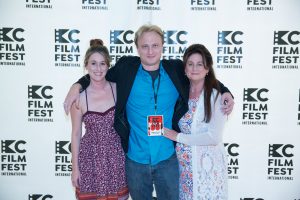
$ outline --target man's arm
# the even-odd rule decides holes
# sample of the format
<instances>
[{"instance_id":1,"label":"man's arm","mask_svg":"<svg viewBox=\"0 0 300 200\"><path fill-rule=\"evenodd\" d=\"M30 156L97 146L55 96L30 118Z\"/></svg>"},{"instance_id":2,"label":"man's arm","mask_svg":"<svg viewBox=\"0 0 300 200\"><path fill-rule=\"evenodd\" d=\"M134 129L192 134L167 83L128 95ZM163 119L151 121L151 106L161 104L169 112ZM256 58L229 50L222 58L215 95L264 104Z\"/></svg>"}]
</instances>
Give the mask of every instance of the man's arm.
<instances>
[{"instance_id":1,"label":"man's arm","mask_svg":"<svg viewBox=\"0 0 300 200\"><path fill-rule=\"evenodd\" d=\"M75 101L75 107L78 108L79 108L79 95L82 87L81 86L79 83L74 83L76 84L73 84L69 90L69 91L66 97L65 98L63 105L64 109L66 114L68 115L69 111L70 111L71 107Z\"/></svg>"},{"instance_id":2,"label":"man's arm","mask_svg":"<svg viewBox=\"0 0 300 200\"><path fill-rule=\"evenodd\" d=\"M75 107L79 108L79 97L80 91L85 90L88 86L90 83L90 77L88 74L80 78L77 82L72 85L66 97L65 98L63 106L64 106L65 113L68 115L69 112L73 103L75 102Z\"/></svg>"},{"instance_id":3,"label":"man's arm","mask_svg":"<svg viewBox=\"0 0 300 200\"><path fill-rule=\"evenodd\" d=\"M220 87L220 91L222 95L221 97L222 101L221 100L222 104L222 112L227 115L228 115L232 112L234 105L234 98L232 94L228 88L224 86L224 84L219 81L218 82Z\"/></svg>"},{"instance_id":4,"label":"man's arm","mask_svg":"<svg viewBox=\"0 0 300 200\"><path fill-rule=\"evenodd\" d=\"M223 83L218 80L218 83L220 87L220 90L221 94L227 93L227 92L231 94L232 96L232 98L234 98L230 91Z\"/></svg>"},{"instance_id":5,"label":"man's arm","mask_svg":"<svg viewBox=\"0 0 300 200\"><path fill-rule=\"evenodd\" d=\"M86 75L80 78L75 84L78 84L82 87L79 89L84 90L89 86L90 82L90 78L89 74L86 74Z\"/></svg>"},{"instance_id":6,"label":"man's arm","mask_svg":"<svg viewBox=\"0 0 300 200\"><path fill-rule=\"evenodd\" d=\"M65 96L64 107L65 113L68 114L70 110L73 103L75 102L76 107L78 108L79 104L79 95L80 91L84 90L89 86L90 82L90 76L87 74L79 79L76 83L72 85L66 97ZM118 74L118 67L120 62L118 61L115 66L108 69L105 79L112 82L117 82ZM124 57L123 57L119 61L124 60Z\"/></svg>"}]
</instances>

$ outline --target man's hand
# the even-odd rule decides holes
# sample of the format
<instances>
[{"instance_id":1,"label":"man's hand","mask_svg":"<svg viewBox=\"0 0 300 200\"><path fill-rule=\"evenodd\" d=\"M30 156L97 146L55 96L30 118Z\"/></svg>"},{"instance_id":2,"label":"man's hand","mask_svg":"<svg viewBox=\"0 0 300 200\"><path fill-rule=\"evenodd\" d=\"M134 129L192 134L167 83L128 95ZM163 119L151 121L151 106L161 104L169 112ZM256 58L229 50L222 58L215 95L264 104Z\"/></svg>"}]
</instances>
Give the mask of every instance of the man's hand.
<instances>
[{"instance_id":1,"label":"man's hand","mask_svg":"<svg viewBox=\"0 0 300 200\"><path fill-rule=\"evenodd\" d=\"M68 116L69 113L72 105L75 101L75 105L78 110L79 108L79 97L81 86L82 85L75 83L77 84L73 84L70 89L66 97L65 96L65 100L63 104L65 112Z\"/></svg>"},{"instance_id":2,"label":"man's hand","mask_svg":"<svg viewBox=\"0 0 300 200\"><path fill-rule=\"evenodd\" d=\"M178 133L176 131L166 128L164 128L164 135L163 136L171 140L176 141Z\"/></svg>"},{"instance_id":3,"label":"man's hand","mask_svg":"<svg viewBox=\"0 0 300 200\"><path fill-rule=\"evenodd\" d=\"M232 112L234 105L234 100L232 96L229 92L225 92L227 93L222 94L221 98L222 100L222 112L227 115L228 115Z\"/></svg>"}]
</instances>

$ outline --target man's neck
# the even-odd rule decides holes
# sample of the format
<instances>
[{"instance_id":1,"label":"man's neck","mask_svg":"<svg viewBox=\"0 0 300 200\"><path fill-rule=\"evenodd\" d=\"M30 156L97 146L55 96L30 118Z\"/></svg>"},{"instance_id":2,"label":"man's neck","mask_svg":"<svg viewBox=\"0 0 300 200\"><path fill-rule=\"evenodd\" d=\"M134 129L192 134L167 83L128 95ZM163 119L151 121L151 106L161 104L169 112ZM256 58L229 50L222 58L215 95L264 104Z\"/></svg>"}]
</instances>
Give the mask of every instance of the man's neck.
<instances>
[{"instance_id":1,"label":"man's neck","mask_svg":"<svg viewBox=\"0 0 300 200\"><path fill-rule=\"evenodd\" d=\"M148 64L148 66L143 64L142 62L142 66L144 70L149 71L154 71L158 70L160 65L159 64L150 66Z\"/></svg>"}]
</instances>

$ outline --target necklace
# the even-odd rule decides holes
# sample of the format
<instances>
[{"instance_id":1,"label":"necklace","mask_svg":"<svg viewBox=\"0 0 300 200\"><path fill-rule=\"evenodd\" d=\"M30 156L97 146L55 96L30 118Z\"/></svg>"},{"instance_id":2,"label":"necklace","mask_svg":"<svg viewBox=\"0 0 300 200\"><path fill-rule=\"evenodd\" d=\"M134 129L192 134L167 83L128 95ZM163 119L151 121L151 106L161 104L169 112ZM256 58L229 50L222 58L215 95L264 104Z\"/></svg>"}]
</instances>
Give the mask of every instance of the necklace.
<instances>
[{"instance_id":1,"label":"necklace","mask_svg":"<svg viewBox=\"0 0 300 200\"><path fill-rule=\"evenodd\" d=\"M189 98L195 99L195 98L199 97L202 91L202 89L194 88L190 88Z\"/></svg>"}]
</instances>

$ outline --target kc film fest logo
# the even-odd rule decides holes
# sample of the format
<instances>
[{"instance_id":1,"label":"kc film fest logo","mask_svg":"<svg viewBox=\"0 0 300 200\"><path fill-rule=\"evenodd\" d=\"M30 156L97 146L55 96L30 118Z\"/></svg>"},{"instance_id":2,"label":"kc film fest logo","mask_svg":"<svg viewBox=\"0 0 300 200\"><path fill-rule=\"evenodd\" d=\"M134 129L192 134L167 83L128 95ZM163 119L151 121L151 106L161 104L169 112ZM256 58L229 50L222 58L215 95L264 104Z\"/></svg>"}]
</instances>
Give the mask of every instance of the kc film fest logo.
<instances>
[{"instance_id":1,"label":"kc film fest logo","mask_svg":"<svg viewBox=\"0 0 300 200\"><path fill-rule=\"evenodd\" d=\"M292 172L294 171L293 156L294 156L293 151L294 146L291 144L269 144L268 163L267 174L268 172L268 180L293 180Z\"/></svg>"},{"instance_id":2,"label":"kc film fest logo","mask_svg":"<svg viewBox=\"0 0 300 200\"><path fill-rule=\"evenodd\" d=\"M267 125L268 105L267 103L268 99L267 94L269 90L265 88L244 88L243 100L243 104L242 123L244 125Z\"/></svg>"},{"instance_id":3,"label":"kc film fest logo","mask_svg":"<svg viewBox=\"0 0 300 200\"><path fill-rule=\"evenodd\" d=\"M26 0L26 8L37 8L48 9L52 9L52 7L51 0Z\"/></svg>"},{"instance_id":4,"label":"kc film fest logo","mask_svg":"<svg viewBox=\"0 0 300 200\"><path fill-rule=\"evenodd\" d=\"M247 10L250 11L273 11L272 0L247 0Z\"/></svg>"},{"instance_id":5,"label":"kc film fest logo","mask_svg":"<svg viewBox=\"0 0 300 200\"><path fill-rule=\"evenodd\" d=\"M49 194L29 194L28 196L28 200L42 200L53 199L53 196Z\"/></svg>"},{"instance_id":6,"label":"kc film fest logo","mask_svg":"<svg viewBox=\"0 0 300 200\"><path fill-rule=\"evenodd\" d=\"M7 65L14 66L25 66L24 57L25 59L25 47L23 43L25 40L23 36L23 34L25 30L22 28L17 28L3 27L1 28L0 29L0 65L9 66Z\"/></svg>"},{"instance_id":7,"label":"kc film fest logo","mask_svg":"<svg viewBox=\"0 0 300 200\"><path fill-rule=\"evenodd\" d=\"M217 68L241 69L242 67L241 63L242 63L243 54L243 50L242 46L243 42L241 38L244 33L241 31L218 31L218 36L217 57Z\"/></svg>"},{"instance_id":8,"label":"kc film fest logo","mask_svg":"<svg viewBox=\"0 0 300 200\"><path fill-rule=\"evenodd\" d=\"M228 178L231 179L238 179L239 161L239 151L238 153L239 144L233 143L224 143L224 146L227 151L228 163Z\"/></svg>"},{"instance_id":9,"label":"kc film fest logo","mask_svg":"<svg viewBox=\"0 0 300 200\"><path fill-rule=\"evenodd\" d=\"M80 31L76 29L55 29L55 66L58 67L80 67L79 59L80 55L80 49L78 43L79 45L80 40L78 39L78 35Z\"/></svg>"},{"instance_id":10,"label":"kc film fest logo","mask_svg":"<svg viewBox=\"0 0 300 200\"><path fill-rule=\"evenodd\" d=\"M161 9L160 5L159 0L137 0L137 10L161 10Z\"/></svg>"},{"instance_id":11,"label":"kc film fest logo","mask_svg":"<svg viewBox=\"0 0 300 200\"><path fill-rule=\"evenodd\" d=\"M193 11L216 11L215 0L191 0L190 2L190 6L192 6L189 8Z\"/></svg>"},{"instance_id":12,"label":"kc film fest logo","mask_svg":"<svg viewBox=\"0 0 300 200\"><path fill-rule=\"evenodd\" d=\"M22 140L1 140L1 175L4 176L26 176L27 159L26 158L26 141Z\"/></svg>"},{"instance_id":13,"label":"kc film fest logo","mask_svg":"<svg viewBox=\"0 0 300 200\"><path fill-rule=\"evenodd\" d=\"M52 101L53 97L51 93L51 92L53 88L52 86L32 85L28 87L28 121L31 122L53 122L53 103Z\"/></svg>"},{"instance_id":14,"label":"kc film fest logo","mask_svg":"<svg viewBox=\"0 0 300 200\"><path fill-rule=\"evenodd\" d=\"M82 0L82 9L85 10L108 10L107 1L108 0Z\"/></svg>"},{"instance_id":15,"label":"kc film fest logo","mask_svg":"<svg viewBox=\"0 0 300 200\"><path fill-rule=\"evenodd\" d=\"M134 53L133 48L134 50L134 31L130 30L111 30L110 33L110 44L109 49L110 55L112 62L112 64L114 64L123 56L133 55Z\"/></svg>"},{"instance_id":16,"label":"kc film fest logo","mask_svg":"<svg viewBox=\"0 0 300 200\"><path fill-rule=\"evenodd\" d=\"M186 38L188 34L188 32L183 30L165 30L164 33L164 39L163 54L162 58L165 59L182 59L184 53L187 48L187 42Z\"/></svg>"},{"instance_id":17,"label":"kc film fest logo","mask_svg":"<svg viewBox=\"0 0 300 200\"><path fill-rule=\"evenodd\" d=\"M272 61L272 69L299 69L299 57L300 55L299 50L300 36L300 32L298 31L274 31L273 49L272 54L273 54Z\"/></svg>"},{"instance_id":18,"label":"kc film fest logo","mask_svg":"<svg viewBox=\"0 0 300 200\"><path fill-rule=\"evenodd\" d=\"M71 142L69 141L55 141L55 176L70 176L72 171L71 151Z\"/></svg>"}]
</instances>

